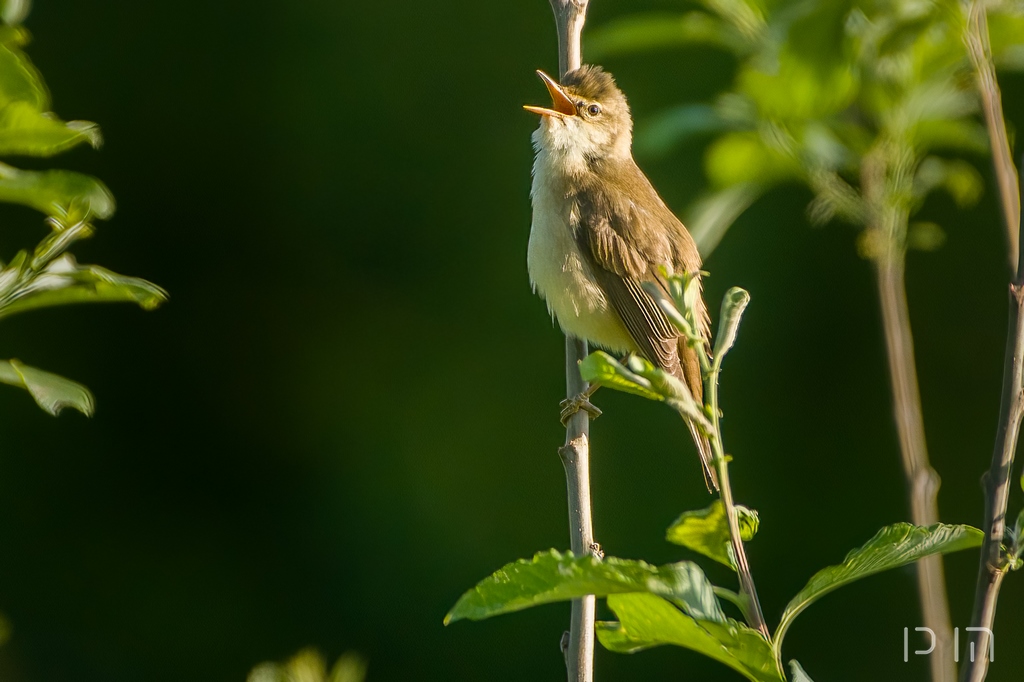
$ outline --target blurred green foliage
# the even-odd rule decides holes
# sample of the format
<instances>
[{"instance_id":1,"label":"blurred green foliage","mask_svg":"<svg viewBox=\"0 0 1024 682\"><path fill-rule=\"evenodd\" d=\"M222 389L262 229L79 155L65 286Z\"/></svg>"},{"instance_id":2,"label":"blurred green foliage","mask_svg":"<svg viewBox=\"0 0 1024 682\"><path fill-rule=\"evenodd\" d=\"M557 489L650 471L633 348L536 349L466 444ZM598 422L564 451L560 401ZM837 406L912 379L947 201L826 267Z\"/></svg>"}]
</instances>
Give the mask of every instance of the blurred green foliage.
<instances>
[{"instance_id":1,"label":"blurred green foliage","mask_svg":"<svg viewBox=\"0 0 1024 682\"><path fill-rule=\"evenodd\" d=\"M0 318L33 309L75 303L115 301L131 301L152 310L167 298L162 289L144 280L119 275L99 267L79 265L66 250L77 241L93 234L93 220L110 218L114 210L114 198L100 181L88 175L66 170L24 171L0 163L0 201L22 204L45 214L51 233L31 252L21 251L5 264L0 260ZM62 122L51 111L50 96L41 76L22 49L30 40L27 31L19 25L29 10L27 0L0 4L0 138L0 155L49 157L85 143L97 148L101 142L98 125L87 121ZM95 401L85 386L12 360L0 362L0 382L27 389L40 407L55 416L65 407L73 407L89 417L93 412Z\"/></svg>"},{"instance_id":2,"label":"blurred green foliage","mask_svg":"<svg viewBox=\"0 0 1024 682\"><path fill-rule=\"evenodd\" d=\"M743 42L716 41L735 54L738 64L732 87L719 95L715 102L676 106L662 113L637 136L639 149L665 152L694 135L718 134L703 160L711 190L694 205L690 226L704 253L712 251L734 220L762 193L785 182L804 182L814 194L808 210L811 221L820 224L838 217L863 229L859 251L866 257L880 257L887 248L934 250L944 242L942 230L934 221L908 224L907 217L916 213L929 193L944 189L960 207L977 202L983 188L980 173L969 163L942 154L982 154L988 146L985 129L977 119L978 99L962 38L964 18L956 2L845 0L838 2L732 0L707 3L705 11L682 16L716 27L715 34L745 35ZM1020 68L1024 39L1024 4L1007 0L989 6L994 60L1004 68ZM638 23L654 35L672 32L676 17L659 16L624 19L599 28L590 43L599 54L620 54L650 49L653 45L636 36ZM676 27L676 45L705 40L706 35L692 36Z\"/></svg>"},{"instance_id":3,"label":"blurred green foliage","mask_svg":"<svg viewBox=\"0 0 1024 682\"><path fill-rule=\"evenodd\" d=\"M368 665L355 653L346 653L339 658L329 671L321 654L313 649L304 649L283 664L267 663L260 664L250 672L246 682L364 682Z\"/></svg>"}]
</instances>

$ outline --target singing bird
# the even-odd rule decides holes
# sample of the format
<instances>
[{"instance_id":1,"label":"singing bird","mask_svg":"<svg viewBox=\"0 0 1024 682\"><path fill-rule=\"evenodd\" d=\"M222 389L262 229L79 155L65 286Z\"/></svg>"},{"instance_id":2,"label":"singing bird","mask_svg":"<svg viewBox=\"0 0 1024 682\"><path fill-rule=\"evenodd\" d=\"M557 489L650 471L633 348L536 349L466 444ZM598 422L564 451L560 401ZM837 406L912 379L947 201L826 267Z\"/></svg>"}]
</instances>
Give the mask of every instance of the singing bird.
<instances>
[{"instance_id":1,"label":"singing bird","mask_svg":"<svg viewBox=\"0 0 1024 682\"><path fill-rule=\"evenodd\" d=\"M683 381L700 405L704 388L698 356L644 288L644 283L652 283L669 295L662 269L678 274L685 272L699 276L701 259L692 236L663 201L632 157L632 120L627 100L611 75L597 66L585 65L566 74L561 83L538 71L552 98L552 108L528 106L524 108L541 116L541 122L532 139L536 152L531 193L533 209L527 266L534 289L543 299L565 333L620 354L635 353ZM689 424L709 486L717 487L710 444L693 423ZM710 321L702 295L697 304L702 336L708 340ZM571 407L588 406L585 395L577 398Z\"/></svg>"}]
</instances>

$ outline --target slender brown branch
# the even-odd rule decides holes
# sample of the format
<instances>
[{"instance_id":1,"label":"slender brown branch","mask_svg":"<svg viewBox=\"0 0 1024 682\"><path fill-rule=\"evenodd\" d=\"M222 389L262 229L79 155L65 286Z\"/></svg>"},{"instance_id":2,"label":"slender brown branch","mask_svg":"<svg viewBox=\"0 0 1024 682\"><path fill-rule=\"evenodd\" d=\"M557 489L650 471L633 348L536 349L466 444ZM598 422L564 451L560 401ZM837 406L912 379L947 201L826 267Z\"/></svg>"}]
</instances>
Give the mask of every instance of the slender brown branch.
<instances>
[{"instance_id":1,"label":"slender brown branch","mask_svg":"<svg viewBox=\"0 0 1024 682\"><path fill-rule=\"evenodd\" d=\"M886 142L881 144L865 157L861 177L862 191L870 211L869 228L878 236L875 257L877 282L893 397L893 406L908 494L911 519L915 525L929 526L939 521L937 498L940 481L938 474L931 466L927 450L910 319L905 286L905 242L909 215L892 196L901 189L889 187L891 183L912 176L898 167L911 157L894 144ZM933 556L920 560L916 566L918 590L923 622L935 635L935 650L929 658L932 682L955 682L957 674L953 648L953 633L942 556Z\"/></svg>"},{"instance_id":2,"label":"slender brown branch","mask_svg":"<svg viewBox=\"0 0 1024 682\"><path fill-rule=\"evenodd\" d=\"M1008 247L1007 253L1011 272L1016 272L1018 265L1021 201L1018 185L1018 174L1013 162L1002 108L1001 95L992 58L987 21L984 3L970 0L965 4L966 22L965 41L975 72L992 153L992 160L997 182Z\"/></svg>"},{"instance_id":3,"label":"slender brown branch","mask_svg":"<svg viewBox=\"0 0 1024 682\"><path fill-rule=\"evenodd\" d=\"M559 451L566 473L571 541L571 549L576 556L597 551L593 532L590 493L589 466L589 414L584 410L579 410L566 421L566 443ZM569 682L592 682L595 639L595 622L596 598L592 595L573 601L568 639L562 638ZM581 36L589 0L550 0L556 23L559 48L559 72L561 76L581 66ZM567 398L571 400L586 391L587 385L580 376L579 363L586 358L588 351L586 342L566 336L566 370Z\"/></svg>"},{"instance_id":4,"label":"slender brown branch","mask_svg":"<svg viewBox=\"0 0 1024 682\"><path fill-rule=\"evenodd\" d=\"M1011 477L1024 407L1024 282L1024 262L1020 220L1021 189L1011 153L1002 111L1001 95L992 58L984 4L975 0L965 2L966 23L964 39L974 68L989 135L1001 206L1007 232L1008 258L1014 275L1009 287L1008 328L1005 348L999 419L990 468L983 478L985 490L985 542L982 548L971 625L977 629L971 635L975 661L966 661L962 678L963 682L982 682L987 674L997 603L1003 579L1007 570L1007 561L1002 550Z\"/></svg>"}]
</instances>

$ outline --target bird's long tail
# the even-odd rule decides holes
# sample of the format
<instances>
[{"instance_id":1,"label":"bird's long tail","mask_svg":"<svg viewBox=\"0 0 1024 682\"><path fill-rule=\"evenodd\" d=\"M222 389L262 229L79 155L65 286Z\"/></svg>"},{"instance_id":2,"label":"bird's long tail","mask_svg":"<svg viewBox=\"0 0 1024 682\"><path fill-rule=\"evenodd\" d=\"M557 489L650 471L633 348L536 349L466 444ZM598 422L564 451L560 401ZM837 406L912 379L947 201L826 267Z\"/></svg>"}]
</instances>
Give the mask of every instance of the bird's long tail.
<instances>
[{"instance_id":1,"label":"bird's long tail","mask_svg":"<svg viewBox=\"0 0 1024 682\"><path fill-rule=\"evenodd\" d=\"M699 405L703 405L703 380L697 353L683 342L679 342L679 348L682 379L688 387L695 400ZM714 457L709 440L694 423L688 421L688 425L702 463L704 478L709 492L714 492L719 490L718 478L714 467Z\"/></svg>"}]
</instances>

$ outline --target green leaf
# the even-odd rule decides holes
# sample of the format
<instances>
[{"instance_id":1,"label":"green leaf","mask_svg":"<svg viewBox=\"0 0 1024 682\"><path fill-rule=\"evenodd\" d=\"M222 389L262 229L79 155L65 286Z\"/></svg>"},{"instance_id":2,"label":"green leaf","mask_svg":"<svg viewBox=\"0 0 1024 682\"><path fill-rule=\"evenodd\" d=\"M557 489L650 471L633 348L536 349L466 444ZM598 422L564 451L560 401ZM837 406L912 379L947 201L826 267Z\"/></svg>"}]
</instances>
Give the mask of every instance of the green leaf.
<instances>
[{"instance_id":1,"label":"green leaf","mask_svg":"<svg viewBox=\"0 0 1024 682\"><path fill-rule=\"evenodd\" d=\"M713 186L720 189L740 184L751 185L769 185L800 177L802 172L794 156L775 147L769 147L757 132L744 131L728 133L719 138L708 148L705 158L706 173Z\"/></svg>"},{"instance_id":2,"label":"green leaf","mask_svg":"<svg viewBox=\"0 0 1024 682\"><path fill-rule=\"evenodd\" d=\"M60 170L32 171L21 170L0 163L0 201L25 205L40 211L48 216L62 216L71 205L79 205L89 215L106 220L113 214L115 206L113 196L103 183L93 177L76 172Z\"/></svg>"},{"instance_id":3,"label":"green leaf","mask_svg":"<svg viewBox=\"0 0 1024 682\"><path fill-rule=\"evenodd\" d=\"M25 40L25 33L16 32L6 36L8 40L0 41L0 107L4 107L13 102L24 102L30 104L36 111L47 111L50 107L50 97L40 74L25 54L17 46Z\"/></svg>"},{"instance_id":4,"label":"green leaf","mask_svg":"<svg viewBox=\"0 0 1024 682\"><path fill-rule=\"evenodd\" d=\"M632 653L660 645L675 645L695 651L727 665L754 682L784 682L768 642L756 631L731 619L721 622L702 621L688 616L664 599L650 594L616 594L608 597L608 604L620 621L597 623L597 636L602 645L613 652Z\"/></svg>"},{"instance_id":5,"label":"green leaf","mask_svg":"<svg viewBox=\"0 0 1024 682\"><path fill-rule=\"evenodd\" d=\"M591 555L576 557L572 554L550 550L535 555L532 560L523 559L507 565L479 583L461 597L445 618L445 624L463 619L479 620L543 604L574 599L589 595L603 596L632 592L648 592L662 596L679 604L696 618L711 621L726 621L709 582L696 564L686 561L659 567L640 561L623 560L612 557L600 559Z\"/></svg>"},{"instance_id":6,"label":"green leaf","mask_svg":"<svg viewBox=\"0 0 1024 682\"><path fill-rule=\"evenodd\" d=\"M927 556L952 552L980 546L984 538L984 533L977 529L966 525L935 524L929 527L917 526L907 523L898 523L883 528L863 546L850 552L841 564L828 567L815 574L806 585L787 605L775 635L774 646L777 654L781 652L781 644L790 625L803 610L825 595L856 580L887 570L907 565Z\"/></svg>"},{"instance_id":7,"label":"green leaf","mask_svg":"<svg viewBox=\"0 0 1024 682\"><path fill-rule=\"evenodd\" d=\"M638 124L633 148L637 155L652 158L663 156L674 146L699 135L724 131L736 127L731 123L725 120L720 116L715 108L706 104L689 104L674 107L658 113Z\"/></svg>"},{"instance_id":8,"label":"green leaf","mask_svg":"<svg viewBox=\"0 0 1024 682\"><path fill-rule=\"evenodd\" d=\"M795 660L790 660L790 676L791 678L790 682L814 682L811 679L802 668L800 664Z\"/></svg>"},{"instance_id":9,"label":"green leaf","mask_svg":"<svg viewBox=\"0 0 1024 682\"><path fill-rule=\"evenodd\" d=\"M588 54L591 58L599 60L612 56L693 45L708 45L717 46L739 56L750 51L751 45L740 32L722 20L706 13L696 11L683 14L650 13L622 17L595 28L588 34L587 45Z\"/></svg>"},{"instance_id":10,"label":"green leaf","mask_svg":"<svg viewBox=\"0 0 1024 682\"><path fill-rule=\"evenodd\" d=\"M586 381L606 387L640 396L652 400L663 401L664 397L653 389L649 380L631 371L602 350L592 353L580 363L580 371L582 378Z\"/></svg>"},{"instance_id":11,"label":"green leaf","mask_svg":"<svg viewBox=\"0 0 1024 682\"><path fill-rule=\"evenodd\" d=\"M726 293L723 299L720 317L720 328L717 337L714 350L715 363L720 365L724 357L734 344L743 312L749 303L750 299L749 293L740 287L732 287Z\"/></svg>"},{"instance_id":12,"label":"green leaf","mask_svg":"<svg viewBox=\"0 0 1024 682\"><path fill-rule=\"evenodd\" d=\"M726 232L744 211L745 212L764 191L762 186L752 183L740 183L699 198L688 211L690 232L697 244L702 257L707 258L719 244Z\"/></svg>"},{"instance_id":13,"label":"green leaf","mask_svg":"<svg viewBox=\"0 0 1024 682\"><path fill-rule=\"evenodd\" d=\"M27 389L38 405L51 415L56 416L66 407L74 408L86 416L92 416L94 409L93 397L87 388L77 383L57 375L25 365L15 359L6 361L0 361L0 382Z\"/></svg>"},{"instance_id":14,"label":"green leaf","mask_svg":"<svg viewBox=\"0 0 1024 682\"><path fill-rule=\"evenodd\" d=\"M918 201L923 200L927 194L938 189L945 189L960 208L974 205L980 198L984 189L984 183L980 174L974 166L963 161L951 161L932 156L928 156L920 163L916 171L913 182L913 195Z\"/></svg>"},{"instance_id":15,"label":"green leaf","mask_svg":"<svg viewBox=\"0 0 1024 682\"><path fill-rule=\"evenodd\" d=\"M38 308L77 303L132 302L147 310L155 309L167 299L167 293L161 288L145 280L121 275L95 265L79 265L70 254L66 254L49 263L43 271L34 277L23 287L0 297L0 318ZM7 274L6 270L0 273L0 284Z\"/></svg>"},{"instance_id":16,"label":"green leaf","mask_svg":"<svg viewBox=\"0 0 1024 682\"><path fill-rule=\"evenodd\" d=\"M7 25L15 25L19 24L25 19L31 8L31 0L0 0L0 18Z\"/></svg>"},{"instance_id":17,"label":"green leaf","mask_svg":"<svg viewBox=\"0 0 1024 682\"><path fill-rule=\"evenodd\" d=\"M917 221L909 224L907 236L907 248L923 251L934 251L939 249L945 243L946 235L940 226L935 223L924 221Z\"/></svg>"},{"instance_id":18,"label":"green leaf","mask_svg":"<svg viewBox=\"0 0 1024 682\"><path fill-rule=\"evenodd\" d=\"M83 143L87 143L94 147L99 147L102 141L98 126L94 123L86 121L63 122L51 114L41 112L28 102L14 102L0 109L0 155L14 155L18 154L47 157L61 152Z\"/></svg>"},{"instance_id":19,"label":"green leaf","mask_svg":"<svg viewBox=\"0 0 1024 682\"><path fill-rule=\"evenodd\" d=\"M668 541L700 553L736 570L732 554L728 523L724 507L721 500L717 500L703 510L684 512L668 529L666 535ZM759 518L756 511L737 505L736 508L742 541L750 541L755 535L759 526Z\"/></svg>"}]
</instances>

